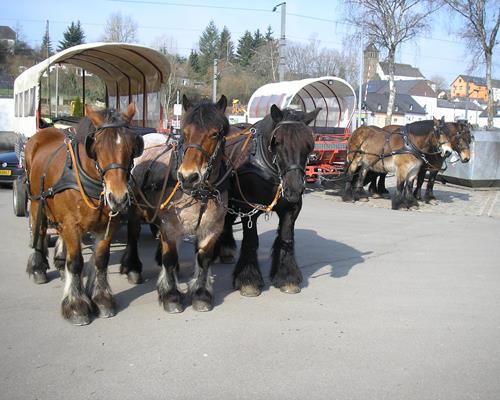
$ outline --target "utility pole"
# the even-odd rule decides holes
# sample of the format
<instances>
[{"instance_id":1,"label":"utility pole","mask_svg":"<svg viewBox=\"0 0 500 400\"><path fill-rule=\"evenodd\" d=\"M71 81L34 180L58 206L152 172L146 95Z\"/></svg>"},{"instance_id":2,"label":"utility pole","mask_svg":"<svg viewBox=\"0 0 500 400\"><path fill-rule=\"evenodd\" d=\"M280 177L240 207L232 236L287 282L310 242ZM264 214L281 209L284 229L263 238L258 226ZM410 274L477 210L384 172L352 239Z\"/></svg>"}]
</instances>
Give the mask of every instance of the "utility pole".
<instances>
[{"instance_id":1,"label":"utility pole","mask_svg":"<svg viewBox=\"0 0 500 400\"><path fill-rule=\"evenodd\" d=\"M217 70L218 60L216 57L214 60L213 70L214 68L213 75L213 82L212 101L215 103L217 100Z\"/></svg>"},{"instance_id":2,"label":"utility pole","mask_svg":"<svg viewBox=\"0 0 500 400\"><path fill-rule=\"evenodd\" d=\"M49 51L48 40L47 41L47 50L46 54L47 58L47 85L48 101L49 117L51 117L51 100L50 79L50 66L49 55ZM47 38L49 38L49 20L46 20L46 32Z\"/></svg>"},{"instance_id":3,"label":"utility pole","mask_svg":"<svg viewBox=\"0 0 500 400\"><path fill-rule=\"evenodd\" d=\"M358 111L357 128L361 126L362 99L361 98L362 93L363 75L363 60L364 62L363 53L363 43L361 38L360 42L359 67L358 98ZM367 79L366 85L368 85L368 81Z\"/></svg>"},{"instance_id":4,"label":"utility pole","mask_svg":"<svg viewBox=\"0 0 500 400\"><path fill-rule=\"evenodd\" d=\"M465 112L465 118L468 123L468 112L469 94L469 83L470 82L466 81L466 89Z\"/></svg>"},{"instance_id":5,"label":"utility pole","mask_svg":"<svg viewBox=\"0 0 500 400\"><path fill-rule=\"evenodd\" d=\"M285 73L285 54L286 38L285 34L286 20L286 2L281 2L283 3L278 4L274 7L272 11L274 12L278 9L276 8L281 6L281 32L279 48L279 56L280 60L278 69L279 71L279 81L283 81Z\"/></svg>"}]
</instances>

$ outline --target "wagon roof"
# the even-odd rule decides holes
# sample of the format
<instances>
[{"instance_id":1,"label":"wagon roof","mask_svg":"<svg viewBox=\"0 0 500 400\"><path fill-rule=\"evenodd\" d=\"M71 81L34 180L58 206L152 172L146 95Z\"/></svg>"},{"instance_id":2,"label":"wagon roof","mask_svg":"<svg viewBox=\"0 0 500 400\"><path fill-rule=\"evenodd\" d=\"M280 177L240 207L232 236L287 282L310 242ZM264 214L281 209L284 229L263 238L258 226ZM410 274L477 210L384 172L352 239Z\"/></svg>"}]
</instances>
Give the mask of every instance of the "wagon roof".
<instances>
[{"instance_id":1,"label":"wagon roof","mask_svg":"<svg viewBox=\"0 0 500 400\"><path fill-rule=\"evenodd\" d=\"M89 43L65 49L23 72L15 81L14 88L16 92L22 91L37 85L40 78L47 68L55 64L67 64L82 68L89 72L98 76L105 82L110 96L118 93L123 95L144 93L144 86L147 92L157 91L168 78L170 71L170 64L166 56L158 51L148 47L135 44L115 43Z\"/></svg>"},{"instance_id":2,"label":"wagon roof","mask_svg":"<svg viewBox=\"0 0 500 400\"><path fill-rule=\"evenodd\" d=\"M294 104L299 104L304 111L310 111L317 107L321 107L322 109L316 120L315 125L329 127L336 126L347 125L355 108L355 103L356 95L351 85L346 81L340 78L333 76L325 76L317 78L312 78L290 81L285 81L267 84L257 89L253 94L249 101L248 109L250 118L264 117L262 114L268 113L273 103L282 108L289 107Z\"/></svg>"}]
</instances>

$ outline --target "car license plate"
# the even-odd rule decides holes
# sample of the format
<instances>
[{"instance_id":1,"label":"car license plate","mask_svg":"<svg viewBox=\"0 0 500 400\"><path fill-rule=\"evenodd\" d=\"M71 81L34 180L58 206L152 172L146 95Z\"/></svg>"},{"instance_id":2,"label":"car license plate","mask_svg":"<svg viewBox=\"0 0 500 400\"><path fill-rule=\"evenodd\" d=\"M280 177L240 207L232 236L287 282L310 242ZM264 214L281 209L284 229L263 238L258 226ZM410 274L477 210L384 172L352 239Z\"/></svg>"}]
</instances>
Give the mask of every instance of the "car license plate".
<instances>
[{"instance_id":1,"label":"car license plate","mask_svg":"<svg viewBox=\"0 0 500 400\"><path fill-rule=\"evenodd\" d=\"M12 172L11 170L0 170L0 175L9 176L13 173Z\"/></svg>"}]
</instances>

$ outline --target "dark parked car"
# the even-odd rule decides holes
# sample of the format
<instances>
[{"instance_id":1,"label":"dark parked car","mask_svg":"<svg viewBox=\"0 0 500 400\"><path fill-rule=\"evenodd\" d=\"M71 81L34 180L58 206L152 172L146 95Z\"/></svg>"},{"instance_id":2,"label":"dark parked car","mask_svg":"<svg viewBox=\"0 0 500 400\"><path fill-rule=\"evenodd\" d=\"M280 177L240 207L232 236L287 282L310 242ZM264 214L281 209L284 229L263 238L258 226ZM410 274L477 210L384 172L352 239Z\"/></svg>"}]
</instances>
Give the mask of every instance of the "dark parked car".
<instances>
[{"instance_id":1,"label":"dark parked car","mask_svg":"<svg viewBox=\"0 0 500 400\"><path fill-rule=\"evenodd\" d=\"M20 164L15 152L0 152L0 184L8 184L12 186L13 190L13 208L15 216L25 216L27 213L27 201L26 186L23 181L24 169L18 164Z\"/></svg>"},{"instance_id":2,"label":"dark parked car","mask_svg":"<svg viewBox=\"0 0 500 400\"><path fill-rule=\"evenodd\" d=\"M17 159L16 153L12 151L13 152L6 152L0 153L0 183L3 184L7 183L12 184L18 177L23 175L23 169L20 167L18 157Z\"/></svg>"}]
</instances>

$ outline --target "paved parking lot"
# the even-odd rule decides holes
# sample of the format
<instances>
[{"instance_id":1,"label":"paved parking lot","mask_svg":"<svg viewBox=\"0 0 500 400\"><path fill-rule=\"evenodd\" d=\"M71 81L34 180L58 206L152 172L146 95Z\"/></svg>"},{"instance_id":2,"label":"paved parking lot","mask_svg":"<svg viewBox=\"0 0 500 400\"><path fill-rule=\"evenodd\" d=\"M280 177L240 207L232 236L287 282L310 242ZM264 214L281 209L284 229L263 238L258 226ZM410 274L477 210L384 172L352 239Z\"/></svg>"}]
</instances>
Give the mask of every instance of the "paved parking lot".
<instances>
[{"instance_id":1,"label":"paved parking lot","mask_svg":"<svg viewBox=\"0 0 500 400\"><path fill-rule=\"evenodd\" d=\"M86 327L73 327L58 315L63 286L53 270L50 283L36 287L24 273L28 255L26 219L13 217L9 189L0 189L0 226L3 234L0 243L0 361L0 399L286 399L497 399L500 392L500 248L498 244L500 228L498 191L477 191L436 184L436 194L443 204L422 207L419 211L391 211L389 199L352 204L342 203L334 191L308 191L296 228L296 254L305 279L301 294L286 295L267 285L259 298L244 298L231 290L231 266L215 265L215 309L209 313L195 313L190 306L180 315L166 315L158 305L155 289L157 269L153 262L154 240L144 231L141 244L146 282L133 287L117 272L123 236L114 242L109 277L120 309L116 317L107 320L97 319ZM260 242L259 259L266 277L269 271L269 254L278 218L273 215L269 221L259 220ZM182 249L181 280L186 281L192 266L192 248L186 242Z\"/></svg>"}]
</instances>

